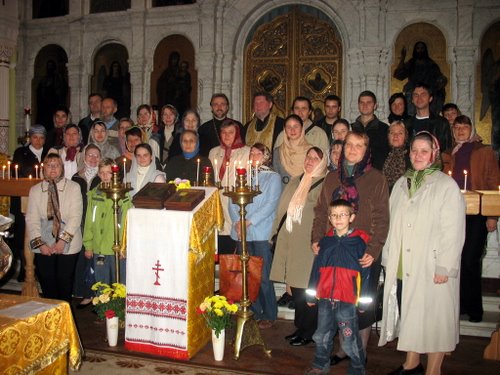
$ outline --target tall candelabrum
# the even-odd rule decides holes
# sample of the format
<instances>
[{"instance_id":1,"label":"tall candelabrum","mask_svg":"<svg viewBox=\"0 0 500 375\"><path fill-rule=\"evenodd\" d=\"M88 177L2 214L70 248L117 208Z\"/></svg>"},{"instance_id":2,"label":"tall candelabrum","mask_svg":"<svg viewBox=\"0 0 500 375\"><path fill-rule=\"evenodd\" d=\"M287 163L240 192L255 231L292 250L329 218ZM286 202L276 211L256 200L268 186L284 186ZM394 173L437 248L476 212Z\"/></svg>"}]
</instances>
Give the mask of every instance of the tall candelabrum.
<instances>
[{"instance_id":1,"label":"tall candelabrum","mask_svg":"<svg viewBox=\"0 0 500 375\"><path fill-rule=\"evenodd\" d=\"M119 168L116 164L112 166L112 181L107 183L101 181L100 190L105 193L106 197L113 201L113 208L114 216L113 214L114 228L114 243L112 248L115 256L115 268L116 282L120 284L120 250L121 248L119 231L120 211L119 202L125 198L127 192L132 190L130 182L123 183L119 177Z\"/></svg>"},{"instance_id":2,"label":"tall candelabrum","mask_svg":"<svg viewBox=\"0 0 500 375\"><path fill-rule=\"evenodd\" d=\"M236 169L237 176L234 187L224 186L223 194L231 199L233 203L239 206L240 210L240 234L242 251L240 257L242 273L242 298L240 302L240 307L236 315L237 320L234 344L234 359L239 359L240 352L247 347L254 345L262 345L265 354L270 357L271 355L271 350L267 349L260 333L257 323L253 318L254 313L250 310L251 302L248 296L248 267L249 255L247 250L246 235L246 225L245 221L246 213L246 206L253 202L253 198L260 193L258 185L248 186L247 181L246 169L242 168Z\"/></svg>"}]
</instances>

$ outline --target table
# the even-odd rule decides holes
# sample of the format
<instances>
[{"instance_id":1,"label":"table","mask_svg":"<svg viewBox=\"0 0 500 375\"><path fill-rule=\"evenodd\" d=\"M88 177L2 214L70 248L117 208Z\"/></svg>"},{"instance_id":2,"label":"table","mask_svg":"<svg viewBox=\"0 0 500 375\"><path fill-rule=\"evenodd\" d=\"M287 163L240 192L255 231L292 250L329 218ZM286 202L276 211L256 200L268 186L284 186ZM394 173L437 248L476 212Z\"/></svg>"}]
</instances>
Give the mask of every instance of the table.
<instances>
[{"instance_id":1,"label":"table","mask_svg":"<svg viewBox=\"0 0 500 375\"><path fill-rule=\"evenodd\" d=\"M206 192L205 199L192 211L177 211L133 208L128 211L127 234L127 290L125 336L125 345L127 349L171 357L178 359L189 359L210 340L210 332L202 316L196 313L196 309L206 296L214 295L214 257L216 245L216 228L222 228L224 218L218 192L216 188L204 188Z\"/></svg>"},{"instance_id":2,"label":"table","mask_svg":"<svg viewBox=\"0 0 500 375\"><path fill-rule=\"evenodd\" d=\"M68 363L72 370L78 370L81 364L82 348L73 318L69 304L61 301L23 296L0 294L0 374L36 373L41 374L67 374Z\"/></svg>"}]
</instances>

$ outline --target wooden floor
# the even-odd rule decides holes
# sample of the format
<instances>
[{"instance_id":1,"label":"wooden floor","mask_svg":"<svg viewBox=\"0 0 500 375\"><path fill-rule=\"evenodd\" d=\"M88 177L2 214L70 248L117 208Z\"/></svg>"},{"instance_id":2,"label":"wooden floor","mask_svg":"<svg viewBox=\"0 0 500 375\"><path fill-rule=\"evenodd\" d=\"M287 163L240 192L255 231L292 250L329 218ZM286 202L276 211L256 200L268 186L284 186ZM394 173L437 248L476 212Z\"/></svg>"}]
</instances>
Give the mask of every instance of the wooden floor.
<instances>
[{"instance_id":1,"label":"wooden floor","mask_svg":"<svg viewBox=\"0 0 500 375\"><path fill-rule=\"evenodd\" d=\"M272 358L266 357L259 346L250 347L242 351L239 360L234 360L232 354L233 349L229 342L234 336L228 331L226 346L226 353L223 362L214 362L210 344L207 345L189 361L206 366L213 366L214 370L220 367L242 371L251 374L301 374L309 367L314 355L314 345L302 347L291 347L283 337L294 331L293 322L279 319L272 328L261 331L265 343L272 351ZM482 359L484 347L489 343L488 339L476 337L462 336L455 352L445 358L442 374L458 375L465 374L485 375L490 374L500 375L500 362ZM74 310L80 335L84 348L126 354L132 356L159 358L140 353L127 351L123 346L123 330L117 348L108 348L105 338L105 323L96 321L96 316L89 308L82 310ZM397 351L395 342L381 348L377 346L378 337L374 330L369 343L368 352L367 374L385 374L399 366L404 361L404 354ZM332 374L347 374L348 361L345 361L331 369ZM166 361L173 361L166 357Z\"/></svg>"}]
</instances>

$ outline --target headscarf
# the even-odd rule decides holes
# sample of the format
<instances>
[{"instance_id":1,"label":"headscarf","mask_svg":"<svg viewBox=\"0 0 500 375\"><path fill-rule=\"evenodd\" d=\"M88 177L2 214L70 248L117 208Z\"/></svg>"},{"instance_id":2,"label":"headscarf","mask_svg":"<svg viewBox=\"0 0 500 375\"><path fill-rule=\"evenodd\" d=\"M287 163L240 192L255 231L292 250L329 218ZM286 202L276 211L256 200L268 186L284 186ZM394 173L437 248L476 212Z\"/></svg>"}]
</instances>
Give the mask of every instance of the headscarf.
<instances>
[{"instance_id":1,"label":"headscarf","mask_svg":"<svg viewBox=\"0 0 500 375\"><path fill-rule=\"evenodd\" d=\"M467 140L459 142L455 140L456 144L452 151L452 155L456 154L463 144L479 141L482 139L476 134L476 130L475 127L470 119L466 116L460 116L455 119L454 124L458 123L463 124L469 125L471 128L471 132L470 136ZM461 119L465 120L466 121L460 121ZM468 120L467 122L464 118L464 117ZM456 120L459 119L459 121Z\"/></svg>"},{"instance_id":2,"label":"headscarf","mask_svg":"<svg viewBox=\"0 0 500 375\"><path fill-rule=\"evenodd\" d=\"M219 178L222 182L226 169L226 164L230 162L232 150L241 148L245 146L245 144L242 140L239 127L233 120L229 119L225 119L221 125L221 132L226 124L230 124L236 129L235 138L232 145L228 147L224 145L221 138L219 133L219 139L221 139L220 143L220 147L224 150L224 155L219 172Z\"/></svg>"},{"instance_id":3,"label":"headscarf","mask_svg":"<svg viewBox=\"0 0 500 375\"><path fill-rule=\"evenodd\" d=\"M437 171L441 170L441 161L439 157L439 152L440 148L439 143L437 139L434 135L427 131L421 131L415 135L414 139L420 135L427 135L432 141L432 153L430 163L425 169L417 171L412 166L406 171L404 175L407 179L409 194L409 198L413 197L415 193L421 186L426 176L431 174Z\"/></svg>"},{"instance_id":4,"label":"headscarf","mask_svg":"<svg viewBox=\"0 0 500 375\"><path fill-rule=\"evenodd\" d=\"M305 138L305 129L306 125L304 124L302 127L301 135L299 139L293 141L289 140L287 135L284 132L283 142L279 149L280 157L280 161L282 165L286 171L291 177L295 177L300 175L303 171L305 157L308 150L313 146L309 144Z\"/></svg>"},{"instance_id":5,"label":"headscarf","mask_svg":"<svg viewBox=\"0 0 500 375\"><path fill-rule=\"evenodd\" d=\"M53 220L52 229L52 236L57 239L59 234L62 220L61 217L60 208L57 185L64 177L64 165L60 159L61 158L53 158L52 160L56 160L61 163L62 167L62 171L60 176L54 179L49 179L46 177L44 178L48 185L47 216L48 220ZM47 159L45 161L47 164Z\"/></svg>"},{"instance_id":6,"label":"headscarf","mask_svg":"<svg viewBox=\"0 0 500 375\"><path fill-rule=\"evenodd\" d=\"M64 135L68 129L74 128L77 129L79 136L79 141L77 145L78 146L71 146L69 147L64 144L64 146L66 150L66 155L65 160L68 161L75 161L75 158L77 154L81 147L81 145L82 137L80 128L77 125L73 124L68 124L64 129Z\"/></svg>"},{"instance_id":7,"label":"headscarf","mask_svg":"<svg viewBox=\"0 0 500 375\"><path fill-rule=\"evenodd\" d=\"M393 122L389 127L389 131L392 126L402 126L405 132L405 140L404 144L400 147L392 147L384 163L382 171L387 180L390 189L395 183L405 172L407 168L407 158L408 152L407 143L408 133L405 126L403 122L397 122Z\"/></svg>"},{"instance_id":8,"label":"headscarf","mask_svg":"<svg viewBox=\"0 0 500 375\"><path fill-rule=\"evenodd\" d=\"M359 206L359 193L356 184L356 180L364 174L372 169L370 149L368 147L361 161L353 165L352 173L349 175L347 162L345 159L345 154L343 151L339 159L339 165L338 169L340 184L334 191L332 195L332 200L343 199L349 202L353 207L355 213L357 213Z\"/></svg>"},{"instance_id":9,"label":"headscarf","mask_svg":"<svg viewBox=\"0 0 500 375\"><path fill-rule=\"evenodd\" d=\"M286 228L288 232L292 232L294 222L301 224L303 209L314 178L325 176L327 169L327 157L323 152L323 157L320 162L311 173L306 172L303 164L303 170L304 174L302 176L299 184L291 199L287 209L286 223Z\"/></svg>"}]
</instances>

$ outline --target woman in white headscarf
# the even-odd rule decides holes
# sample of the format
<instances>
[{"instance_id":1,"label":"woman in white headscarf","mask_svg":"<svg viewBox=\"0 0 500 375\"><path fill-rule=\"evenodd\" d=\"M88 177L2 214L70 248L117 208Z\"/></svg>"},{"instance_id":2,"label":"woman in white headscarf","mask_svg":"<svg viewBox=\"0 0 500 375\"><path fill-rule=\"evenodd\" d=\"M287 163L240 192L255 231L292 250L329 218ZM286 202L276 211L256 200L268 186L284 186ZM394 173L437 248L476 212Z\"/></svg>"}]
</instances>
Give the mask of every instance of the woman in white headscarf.
<instances>
[{"instance_id":1,"label":"woman in white headscarf","mask_svg":"<svg viewBox=\"0 0 500 375\"><path fill-rule=\"evenodd\" d=\"M166 181L165 173L157 169L153 157L153 153L150 145L144 143L136 146L134 153L134 157L130 171L127 175L127 182L130 182L133 189L130 193L131 197L132 197L145 186L148 182L156 182L165 183Z\"/></svg>"}]
</instances>

